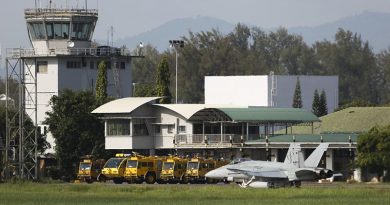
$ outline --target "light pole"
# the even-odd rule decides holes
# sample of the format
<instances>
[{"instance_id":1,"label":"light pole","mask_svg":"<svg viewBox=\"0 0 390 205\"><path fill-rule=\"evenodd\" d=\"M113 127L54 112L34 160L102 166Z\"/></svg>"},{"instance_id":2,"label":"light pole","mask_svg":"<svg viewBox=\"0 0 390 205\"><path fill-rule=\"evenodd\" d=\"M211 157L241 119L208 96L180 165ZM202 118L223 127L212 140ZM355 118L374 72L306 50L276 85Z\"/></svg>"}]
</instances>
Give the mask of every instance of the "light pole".
<instances>
[{"instance_id":1,"label":"light pole","mask_svg":"<svg viewBox=\"0 0 390 205\"><path fill-rule=\"evenodd\" d=\"M135 95L136 84L138 83L134 82L132 84L133 88L132 97L136 96Z\"/></svg>"},{"instance_id":2,"label":"light pole","mask_svg":"<svg viewBox=\"0 0 390 205\"><path fill-rule=\"evenodd\" d=\"M177 82L178 76L177 78L178 70L178 56L177 49L178 45L180 47L184 47L184 41L180 40L169 40L169 44L171 48L174 48L175 52L175 65L176 63L175 68L175 103L177 104L177 91L178 85L177 87Z\"/></svg>"}]
</instances>

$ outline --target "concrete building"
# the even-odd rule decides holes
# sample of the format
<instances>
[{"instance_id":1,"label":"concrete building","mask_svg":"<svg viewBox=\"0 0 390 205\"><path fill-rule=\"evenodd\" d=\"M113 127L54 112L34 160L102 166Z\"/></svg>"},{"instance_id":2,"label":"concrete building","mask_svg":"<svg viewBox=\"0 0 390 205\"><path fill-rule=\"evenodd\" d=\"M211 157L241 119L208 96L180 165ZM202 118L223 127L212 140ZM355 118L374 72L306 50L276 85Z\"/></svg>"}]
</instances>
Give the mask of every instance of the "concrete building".
<instances>
[{"instance_id":1,"label":"concrete building","mask_svg":"<svg viewBox=\"0 0 390 205\"><path fill-rule=\"evenodd\" d=\"M348 177L348 163L356 148L357 134L347 133L328 134L324 133L314 133L315 129L314 124L321 120L310 112L303 109L287 108L257 107L226 105L189 104L156 104L157 96L147 98L124 98L112 101L101 106L92 112L100 117L105 123L105 148L127 152L136 151L144 154L157 155L169 154L190 155L199 154L203 156L220 157L229 159L237 157L246 156L259 160L271 160L284 161L289 145L294 142L300 143L307 157L321 141L330 143L329 149L324 156L320 166L346 172L344 177ZM310 132L296 134L297 127L306 128Z\"/></svg>"},{"instance_id":2,"label":"concrete building","mask_svg":"<svg viewBox=\"0 0 390 205\"><path fill-rule=\"evenodd\" d=\"M324 89L327 98L328 112L333 112L338 106L338 76L294 76L272 75L262 75L258 76L205 76L205 104L230 104L256 106L267 106L288 108L292 107L293 97L298 77L299 78L304 109L308 110L312 110L312 104L315 88L320 92Z\"/></svg>"},{"instance_id":3,"label":"concrete building","mask_svg":"<svg viewBox=\"0 0 390 205\"><path fill-rule=\"evenodd\" d=\"M86 90L94 91L95 87L99 63L104 60L107 64L108 94L117 97L127 97L132 95L132 78L130 66L131 56L129 50L124 48L117 48L106 46L93 46L91 42L96 23L98 19L98 14L97 10L89 9L25 9L25 17L27 24L28 35L32 45L32 49L7 49L7 59L20 59L24 67L26 91L25 110L32 110L37 109L37 123L41 128L42 132L48 128L42 123L46 117L46 112L51 111L49 103L52 96L58 95L61 90L68 89L77 91ZM54 152L54 141L50 134L46 137L52 146L52 150L47 150L47 152Z\"/></svg>"}]
</instances>

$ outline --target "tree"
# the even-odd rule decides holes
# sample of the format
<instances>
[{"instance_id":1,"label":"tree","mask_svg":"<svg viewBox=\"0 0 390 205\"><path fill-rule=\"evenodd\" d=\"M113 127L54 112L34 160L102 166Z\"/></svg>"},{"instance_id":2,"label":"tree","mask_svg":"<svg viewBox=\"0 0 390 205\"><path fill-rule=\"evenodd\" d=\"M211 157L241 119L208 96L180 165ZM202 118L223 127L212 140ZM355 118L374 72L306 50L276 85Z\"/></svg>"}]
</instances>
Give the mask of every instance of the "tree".
<instances>
[{"instance_id":1,"label":"tree","mask_svg":"<svg viewBox=\"0 0 390 205\"><path fill-rule=\"evenodd\" d=\"M390 166L390 125L383 127L376 126L371 129L367 132L359 135L357 145L357 162L356 160L357 165L364 168L368 168L372 171L377 173L378 177L382 176L385 170L389 170Z\"/></svg>"},{"instance_id":2,"label":"tree","mask_svg":"<svg viewBox=\"0 0 390 205\"><path fill-rule=\"evenodd\" d=\"M72 177L79 161L79 157L88 154L95 154L95 157L102 157L104 154L104 125L97 117L91 114L91 113L97 106L96 100L92 92L80 91L82 92L76 92L69 90L64 90L59 93L59 96L53 96L50 101L52 111L46 113L48 117L46 118L44 123L49 126L49 130L52 134L55 140L56 145L55 149L62 176Z\"/></svg>"},{"instance_id":3,"label":"tree","mask_svg":"<svg viewBox=\"0 0 390 205\"><path fill-rule=\"evenodd\" d=\"M155 86L151 84L136 84L136 88L135 86L133 96L136 97L152 97L156 96L155 90Z\"/></svg>"},{"instance_id":4,"label":"tree","mask_svg":"<svg viewBox=\"0 0 390 205\"><path fill-rule=\"evenodd\" d=\"M328 114L327 102L326 93L324 90L322 90L319 98L319 117L323 116Z\"/></svg>"},{"instance_id":5,"label":"tree","mask_svg":"<svg viewBox=\"0 0 390 205\"><path fill-rule=\"evenodd\" d=\"M312 110L313 114L314 114L318 117L320 117L321 113L320 115L320 97L317 89L315 89L313 99L312 106Z\"/></svg>"},{"instance_id":6,"label":"tree","mask_svg":"<svg viewBox=\"0 0 390 205\"><path fill-rule=\"evenodd\" d=\"M155 75L156 69L158 66L158 64L161 60L161 56L157 49L153 47L149 44L146 44L142 49L142 53L146 56L143 58L133 58L131 61L132 64L133 82L137 83L137 90L139 84L154 84L155 82Z\"/></svg>"},{"instance_id":7,"label":"tree","mask_svg":"<svg viewBox=\"0 0 390 205\"><path fill-rule=\"evenodd\" d=\"M169 104L171 101L171 97L172 97L169 89L170 81L170 75L169 68L168 59L165 55L160 63L157 69L156 76L156 95L165 98L160 99L159 103L165 104Z\"/></svg>"},{"instance_id":8,"label":"tree","mask_svg":"<svg viewBox=\"0 0 390 205\"><path fill-rule=\"evenodd\" d=\"M98 73L96 85L96 98L97 102L101 103L105 101L107 97L107 71L106 66L107 68L105 61L101 61L98 66Z\"/></svg>"},{"instance_id":9,"label":"tree","mask_svg":"<svg viewBox=\"0 0 390 205\"><path fill-rule=\"evenodd\" d=\"M297 81L295 89L293 98L293 102L292 107L295 108L301 108L303 107L302 104L301 90L299 77L297 77Z\"/></svg>"},{"instance_id":10,"label":"tree","mask_svg":"<svg viewBox=\"0 0 390 205\"><path fill-rule=\"evenodd\" d=\"M344 103L351 100L358 99L362 99L376 103L377 103L379 94L376 87L377 78L374 76L378 72L375 57L368 43L363 41L360 35L341 29L339 29L335 36L335 42L324 41L322 42L317 42L314 46L315 53L320 64L321 71L317 70L319 72L314 74L329 75L338 75L340 80L339 83L340 103Z\"/></svg>"}]
</instances>

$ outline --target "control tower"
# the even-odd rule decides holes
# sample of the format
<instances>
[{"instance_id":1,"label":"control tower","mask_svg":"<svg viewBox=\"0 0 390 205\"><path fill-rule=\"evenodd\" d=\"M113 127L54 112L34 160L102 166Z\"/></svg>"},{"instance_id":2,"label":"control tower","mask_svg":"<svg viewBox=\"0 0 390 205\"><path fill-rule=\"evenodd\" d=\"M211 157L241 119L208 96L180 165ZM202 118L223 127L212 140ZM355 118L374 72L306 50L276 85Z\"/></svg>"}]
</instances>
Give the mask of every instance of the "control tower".
<instances>
[{"instance_id":1,"label":"control tower","mask_svg":"<svg viewBox=\"0 0 390 205\"><path fill-rule=\"evenodd\" d=\"M30 171L37 169L37 150L32 146L26 146L31 150L26 150L22 143L30 141L36 144L38 130L25 133L24 123L16 123L12 121L16 119L24 120L24 113L27 113L35 125L39 126L41 133L47 134L47 140L53 147L46 152L54 153L55 147L54 140L43 123L46 117L46 112L51 111L50 101L51 97L57 95L64 89L70 89L76 91L86 90L94 91L98 72L98 65L101 61L105 61L107 66L107 91L109 96L118 97L127 97L132 95L132 78L130 65L132 57L141 57L137 55L131 55L129 50L125 48L118 48L107 46L99 46L91 41L98 17L98 11L93 9L25 9L25 17L27 25L28 34L32 47L27 49L7 49L7 79L16 79L20 84L19 89L15 91L7 90L7 95L14 92L19 93L19 112L16 117L10 112L8 116L7 127L6 152L13 153L14 157L6 160L6 166L18 167L22 177L25 169L32 176L36 175ZM31 163L26 163L30 159ZM21 168L28 165L29 167Z\"/></svg>"},{"instance_id":2,"label":"control tower","mask_svg":"<svg viewBox=\"0 0 390 205\"><path fill-rule=\"evenodd\" d=\"M96 23L98 18L98 14L97 10L84 10L40 9L27 9L25 12L25 18L27 22L28 33L33 47L37 53L42 53L43 54L54 51L61 51L65 55L69 48L73 49L78 48L91 48L91 40Z\"/></svg>"}]
</instances>

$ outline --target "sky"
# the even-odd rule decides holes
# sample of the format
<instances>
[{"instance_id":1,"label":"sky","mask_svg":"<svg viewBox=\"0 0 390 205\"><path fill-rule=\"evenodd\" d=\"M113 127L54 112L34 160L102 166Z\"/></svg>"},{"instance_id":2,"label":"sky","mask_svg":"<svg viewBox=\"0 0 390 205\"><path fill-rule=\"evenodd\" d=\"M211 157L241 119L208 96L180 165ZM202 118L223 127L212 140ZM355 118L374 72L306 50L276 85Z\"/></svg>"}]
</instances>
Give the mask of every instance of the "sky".
<instances>
[{"instance_id":1,"label":"sky","mask_svg":"<svg viewBox=\"0 0 390 205\"><path fill-rule=\"evenodd\" d=\"M337 20L344 17L356 15L366 11L390 13L390 0L137 0L88 0L88 8L95 8L99 10L99 19L93 39L107 39L107 29L113 26L115 39L131 36L153 29L173 19L190 17L207 16L221 19L234 24L239 22L264 28L274 28L282 26L287 28L301 26L314 26ZM35 0L0 0L2 4L0 7L0 43L3 47L3 55L4 53L4 47L30 47L27 34L23 11L26 8L35 8ZM85 8L85 0L52 0L53 7L62 7ZM49 0L36 0L37 3L44 7L48 5Z\"/></svg>"}]
</instances>

